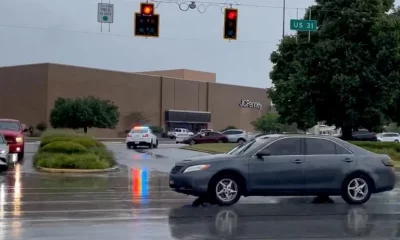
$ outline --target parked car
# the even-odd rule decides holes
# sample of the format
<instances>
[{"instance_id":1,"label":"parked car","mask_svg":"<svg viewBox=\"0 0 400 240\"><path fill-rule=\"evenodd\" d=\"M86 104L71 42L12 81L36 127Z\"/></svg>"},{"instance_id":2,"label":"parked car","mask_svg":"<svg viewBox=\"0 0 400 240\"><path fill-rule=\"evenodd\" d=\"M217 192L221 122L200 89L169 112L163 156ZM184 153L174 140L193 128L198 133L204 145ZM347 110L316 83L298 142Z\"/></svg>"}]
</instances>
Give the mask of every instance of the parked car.
<instances>
[{"instance_id":1,"label":"parked car","mask_svg":"<svg viewBox=\"0 0 400 240\"><path fill-rule=\"evenodd\" d=\"M150 148L157 148L158 146L158 140L157 136L152 133L152 131L149 127L145 127L137 126L139 127L134 127L128 134L126 138L126 145L128 149L133 148L137 148L137 146L146 146Z\"/></svg>"},{"instance_id":2,"label":"parked car","mask_svg":"<svg viewBox=\"0 0 400 240\"><path fill-rule=\"evenodd\" d=\"M0 119L0 133L2 133L4 137L8 144L10 154L18 154L18 159L22 159L24 156L24 147L25 143L24 138L24 133L28 131L27 130L26 127L17 120L11 119Z\"/></svg>"},{"instance_id":3,"label":"parked car","mask_svg":"<svg viewBox=\"0 0 400 240\"><path fill-rule=\"evenodd\" d=\"M371 132L366 129L358 129L360 130L353 131L352 136L352 140L355 141L376 141L378 140L376 134Z\"/></svg>"},{"instance_id":4,"label":"parked car","mask_svg":"<svg viewBox=\"0 0 400 240\"><path fill-rule=\"evenodd\" d=\"M188 138L182 141L183 143L192 145L196 144L207 143L226 143L228 142L228 138L224 135L222 133L216 132L204 132Z\"/></svg>"},{"instance_id":5,"label":"parked car","mask_svg":"<svg viewBox=\"0 0 400 240\"><path fill-rule=\"evenodd\" d=\"M221 132L228 138L228 142L232 143L236 143L241 144L249 140L249 135L245 130L237 129L231 129Z\"/></svg>"},{"instance_id":6,"label":"parked car","mask_svg":"<svg viewBox=\"0 0 400 240\"><path fill-rule=\"evenodd\" d=\"M8 169L9 161L9 148L7 142L4 137L2 133L0 133L0 165L3 169L7 170Z\"/></svg>"},{"instance_id":7,"label":"parked car","mask_svg":"<svg viewBox=\"0 0 400 240\"><path fill-rule=\"evenodd\" d=\"M183 128L176 128L172 131L168 131L167 133L167 137L172 138L170 139L175 139L181 137L187 137L192 136L195 134L187 129Z\"/></svg>"},{"instance_id":8,"label":"parked car","mask_svg":"<svg viewBox=\"0 0 400 240\"><path fill-rule=\"evenodd\" d=\"M400 134L398 133L392 133L386 132L388 133L382 133L377 135L377 140L381 142L398 142L396 143L400 142Z\"/></svg>"},{"instance_id":9,"label":"parked car","mask_svg":"<svg viewBox=\"0 0 400 240\"><path fill-rule=\"evenodd\" d=\"M394 163L389 156L371 152L335 137L327 136L274 134L263 136L236 147L227 153L189 158L179 162L172 168L169 177L169 186L177 192L201 197L219 205L231 205L237 202L241 196L267 196L271 195L280 196L308 195L321 197L340 195L348 204L362 204L368 201L372 194L391 190L395 187L396 178Z\"/></svg>"},{"instance_id":10,"label":"parked car","mask_svg":"<svg viewBox=\"0 0 400 240\"><path fill-rule=\"evenodd\" d=\"M202 129L198 132L200 133L207 132L214 132L214 130L212 129Z\"/></svg>"}]
</instances>

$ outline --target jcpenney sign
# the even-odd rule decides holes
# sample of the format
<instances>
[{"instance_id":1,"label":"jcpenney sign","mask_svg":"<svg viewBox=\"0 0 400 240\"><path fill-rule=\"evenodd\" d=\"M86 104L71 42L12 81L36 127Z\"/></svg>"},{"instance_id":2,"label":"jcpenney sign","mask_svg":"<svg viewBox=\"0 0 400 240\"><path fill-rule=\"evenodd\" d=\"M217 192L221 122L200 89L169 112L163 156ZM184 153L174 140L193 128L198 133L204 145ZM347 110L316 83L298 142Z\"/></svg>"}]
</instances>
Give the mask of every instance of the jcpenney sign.
<instances>
[{"instance_id":1,"label":"jcpenney sign","mask_svg":"<svg viewBox=\"0 0 400 240\"><path fill-rule=\"evenodd\" d=\"M241 100L239 106L245 108L255 108L260 109L262 108L262 104L259 102L253 102L249 100Z\"/></svg>"}]
</instances>

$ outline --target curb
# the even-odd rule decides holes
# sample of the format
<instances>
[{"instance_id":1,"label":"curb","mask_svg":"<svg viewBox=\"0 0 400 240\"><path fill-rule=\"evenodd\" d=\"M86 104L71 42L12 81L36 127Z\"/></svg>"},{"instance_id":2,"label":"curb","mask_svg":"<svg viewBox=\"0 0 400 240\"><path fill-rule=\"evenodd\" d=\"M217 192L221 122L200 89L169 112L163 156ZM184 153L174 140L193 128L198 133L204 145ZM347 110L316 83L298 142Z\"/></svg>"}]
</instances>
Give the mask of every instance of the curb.
<instances>
[{"instance_id":1,"label":"curb","mask_svg":"<svg viewBox=\"0 0 400 240\"><path fill-rule=\"evenodd\" d=\"M181 147L180 149L188 150L191 151L200 152L212 154L220 154L220 152L212 151L198 149L194 149L189 147L184 146L186 147Z\"/></svg>"},{"instance_id":2,"label":"curb","mask_svg":"<svg viewBox=\"0 0 400 240\"><path fill-rule=\"evenodd\" d=\"M38 170L43 172L56 173L98 173L113 172L119 170L119 168L118 166L114 166L116 167L105 169L61 169L49 168L37 167Z\"/></svg>"}]
</instances>

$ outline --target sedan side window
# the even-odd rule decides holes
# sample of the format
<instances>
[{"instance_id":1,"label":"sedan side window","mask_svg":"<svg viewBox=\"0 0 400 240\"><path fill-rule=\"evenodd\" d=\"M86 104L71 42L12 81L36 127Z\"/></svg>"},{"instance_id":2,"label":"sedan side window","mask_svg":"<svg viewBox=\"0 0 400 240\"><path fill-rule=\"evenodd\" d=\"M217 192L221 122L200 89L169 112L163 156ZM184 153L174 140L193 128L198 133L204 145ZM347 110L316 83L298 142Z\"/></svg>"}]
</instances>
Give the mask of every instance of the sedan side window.
<instances>
[{"instance_id":1,"label":"sedan side window","mask_svg":"<svg viewBox=\"0 0 400 240\"><path fill-rule=\"evenodd\" d=\"M347 149L337 144L335 144L336 150L336 154L352 154L352 152L351 152Z\"/></svg>"},{"instance_id":2,"label":"sedan side window","mask_svg":"<svg viewBox=\"0 0 400 240\"><path fill-rule=\"evenodd\" d=\"M277 141L273 143L266 148L269 152L271 156L290 155L302 155L301 150L301 138L286 138Z\"/></svg>"},{"instance_id":3,"label":"sedan side window","mask_svg":"<svg viewBox=\"0 0 400 240\"><path fill-rule=\"evenodd\" d=\"M307 155L332 155L336 154L335 143L334 143L331 141L325 139L311 138L306 138L306 151Z\"/></svg>"}]
</instances>

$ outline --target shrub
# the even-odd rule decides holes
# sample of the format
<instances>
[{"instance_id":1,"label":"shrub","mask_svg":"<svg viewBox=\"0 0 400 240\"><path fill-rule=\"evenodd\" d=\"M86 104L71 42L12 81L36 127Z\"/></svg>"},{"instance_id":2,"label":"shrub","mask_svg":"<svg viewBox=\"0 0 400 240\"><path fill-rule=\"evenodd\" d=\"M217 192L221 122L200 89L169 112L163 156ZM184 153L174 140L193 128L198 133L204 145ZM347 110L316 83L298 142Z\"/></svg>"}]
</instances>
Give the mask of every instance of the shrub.
<instances>
[{"instance_id":1,"label":"shrub","mask_svg":"<svg viewBox=\"0 0 400 240\"><path fill-rule=\"evenodd\" d=\"M41 148L51 143L61 141L66 142L70 141L76 137L70 136L55 136L53 137L47 137L41 138L40 142L40 146Z\"/></svg>"},{"instance_id":2,"label":"shrub","mask_svg":"<svg viewBox=\"0 0 400 240\"><path fill-rule=\"evenodd\" d=\"M92 138L86 137L78 137L74 138L71 138L70 141L76 143L77 143L86 147L86 148L103 147L104 145L98 141Z\"/></svg>"},{"instance_id":3,"label":"shrub","mask_svg":"<svg viewBox=\"0 0 400 240\"><path fill-rule=\"evenodd\" d=\"M151 126L150 128L154 134L159 134L163 132L165 130L160 126Z\"/></svg>"},{"instance_id":4,"label":"shrub","mask_svg":"<svg viewBox=\"0 0 400 240\"><path fill-rule=\"evenodd\" d=\"M73 154L53 153L49 153L45 152L36 154L34 158L34 162L35 166L47 168L70 169L105 169L111 167L106 161L102 161L99 157L94 154L90 153L80 154Z\"/></svg>"},{"instance_id":5,"label":"shrub","mask_svg":"<svg viewBox=\"0 0 400 240\"><path fill-rule=\"evenodd\" d=\"M87 153L88 151L88 149L84 146L80 144L72 142L66 141L57 141L49 143L43 147L40 148L40 152L59 153L73 154L74 153Z\"/></svg>"},{"instance_id":6,"label":"shrub","mask_svg":"<svg viewBox=\"0 0 400 240\"><path fill-rule=\"evenodd\" d=\"M90 152L100 157L100 159L106 161L110 166L114 166L116 164L113 152L103 147L95 147L90 149Z\"/></svg>"},{"instance_id":7,"label":"shrub","mask_svg":"<svg viewBox=\"0 0 400 240\"><path fill-rule=\"evenodd\" d=\"M46 130L47 128L47 124L45 122L41 122L36 125L36 129L42 132Z\"/></svg>"}]
</instances>

